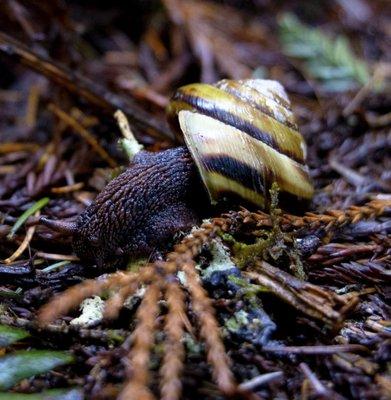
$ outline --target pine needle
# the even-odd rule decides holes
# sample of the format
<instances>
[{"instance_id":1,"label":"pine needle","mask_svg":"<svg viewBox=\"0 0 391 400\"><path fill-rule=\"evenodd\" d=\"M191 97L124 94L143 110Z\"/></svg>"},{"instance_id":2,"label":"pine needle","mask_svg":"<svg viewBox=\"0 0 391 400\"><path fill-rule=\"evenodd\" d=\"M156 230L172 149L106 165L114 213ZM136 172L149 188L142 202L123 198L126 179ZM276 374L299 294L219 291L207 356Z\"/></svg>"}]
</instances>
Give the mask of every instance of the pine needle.
<instances>
[{"instance_id":1,"label":"pine needle","mask_svg":"<svg viewBox=\"0 0 391 400\"><path fill-rule=\"evenodd\" d=\"M8 239L12 239L18 230L26 221L29 217L47 205L50 199L47 197L45 197L36 202L19 217L11 229L11 230L7 237Z\"/></svg>"},{"instance_id":2,"label":"pine needle","mask_svg":"<svg viewBox=\"0 0 391 400\"><path fill-rule=\"evenodd\" d=\"M20 245L12 255L6 259L4 261L5 264L9 264L16 260L25 250L31 241L33 236L35 232L36 226L33 226L29 228L28 229L25 237Z\"/></svg>"}]
</instances>

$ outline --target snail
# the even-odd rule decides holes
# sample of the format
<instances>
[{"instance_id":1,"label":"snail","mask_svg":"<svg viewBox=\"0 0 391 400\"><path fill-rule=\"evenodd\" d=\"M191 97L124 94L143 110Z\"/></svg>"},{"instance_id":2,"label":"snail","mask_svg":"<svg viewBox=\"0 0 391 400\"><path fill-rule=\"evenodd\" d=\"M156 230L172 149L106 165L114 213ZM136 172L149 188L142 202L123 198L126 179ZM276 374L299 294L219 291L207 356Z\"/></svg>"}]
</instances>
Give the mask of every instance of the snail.
<instances>
[{"instance_id":1,"label":"snail","mask_svg":"<svg viewBox=\"0 0 391 400\"><path fill-rule=\"evenodd\" d=\"M309 200L313 194L313 188L305 162L306 148L304 140L298 130L286 92L277 81L250 79L246 80L222 80L212 85L199 83L183 86L176 91L169 104L167 111L168 120L178 138L187 145L155 153L142 150L136 154L130 167L110 182L75 222L52 220L42 216L41 222L52 229L72 235L74 251L80 258L102 266L129 256L145 256L160 248L179 231L186 231L198 223L205 209L223 198L230 198L245 204L251 203L260 210L268 206L269 191L274 181L278 184L281 193L290 198Z\"/></svg>"}]
</instances>

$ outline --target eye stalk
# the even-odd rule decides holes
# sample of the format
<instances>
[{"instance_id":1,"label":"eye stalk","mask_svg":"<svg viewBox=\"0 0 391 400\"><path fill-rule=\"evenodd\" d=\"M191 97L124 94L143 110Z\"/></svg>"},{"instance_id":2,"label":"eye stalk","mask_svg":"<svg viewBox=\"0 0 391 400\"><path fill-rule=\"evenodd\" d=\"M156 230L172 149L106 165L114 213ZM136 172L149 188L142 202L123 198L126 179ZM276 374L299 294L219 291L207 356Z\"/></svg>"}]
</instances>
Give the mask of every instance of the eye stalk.
<instances>
[{"instance_id":1,"label":"eye stalk","mask_svg":"<svg viewBox=\"0 0 391 400\"><path fill-rule=\"evenodd\" d=\"M57 232L64 234L68 236L71 236L77 233L77 231L78 231L76 222L63 221L57 220L52 220L46 217L41 217L39 221L44 225Z\"/></svg>"}]
</instances>

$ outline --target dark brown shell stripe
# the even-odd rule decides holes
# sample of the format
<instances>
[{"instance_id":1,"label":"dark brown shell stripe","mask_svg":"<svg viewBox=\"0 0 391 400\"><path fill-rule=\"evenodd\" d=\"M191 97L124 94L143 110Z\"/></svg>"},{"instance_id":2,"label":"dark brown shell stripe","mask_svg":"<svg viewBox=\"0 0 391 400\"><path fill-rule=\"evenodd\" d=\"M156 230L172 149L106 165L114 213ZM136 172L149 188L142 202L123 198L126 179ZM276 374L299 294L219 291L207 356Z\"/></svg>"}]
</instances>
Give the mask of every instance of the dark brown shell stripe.
<instances>
[{"instance_id":1,"label":"dark brown shell stripe","mask_svg":"<svg viewBox=\"0 0 391 400\"><path fill-rule=\"evenodd\" d=\"M234 96L251 105L255 108L279 122L284 123L292 129L298 131L298 127L292 115L288 117L286 110L292 113L290 105L282 98L275 93L273 101L275 107L278 108L278 112L285 117L283 121L277 118L271 109L265 105L261 95L253 88L245 84L245 81L223 80L216 83L216 87Z\"/></svg>"},{"instance_id":2,"label":"dark brown shell stripe","mask_svg":"<svg viewBox=\"0 0 391 400\"><path fill-rule=\"evenodd\" d=\"M242 153L243 160L238 159L234 153L229 154L222 149L209 150L205 155L202 151L199 157L199 161L207 174L213 173L213 178L207 178L209 181L208 187L213 186L216 179L216 174L222 175L226 178L239 183L244 187L255 191L260 194L266 199L269 195L268 191L273 183L276 182L282 191L301 197L309 198L312 197L312 188L306 167L291 160L272 149L268 149L265 145L253 145L253 150L258 156L258 160L251 159L251 154Z\"/></svg>"},{"instance_id":3,"label":"dark brown shell stripe","mask_svg":"<svg viewBox=\"0 0 391 400\"><path fill-rule=\"evenodd\" d=\"M265 197L267 194L263 182L272 180L261 176L259 171L236 159L234 159L228 155L220 154L209 154L202 158L201 161L206 170L216 172L233 181L240 182L245 187L251 190L255 190Z\"/></svg>"},{"instance_id":4,"label":"dark brown shell stripe","mask_svg":"<svg viewBox=\"0 0 391 400\"><path fill-rule=\"evenodd\" d=\"M228 125L235 127L241 131L273 148L278 152L286 155L301 164L304 164L304 156L302 148L302 139L300 134L296 130L284 125L272 117L265 115L265 113L233 95L210 85L200 84L192 84L179 89L174 95L169 107L168 112L169 116L174 117L180 110L195 110L200 113L216 119ZM276 125L275 129L261 130L252 121L260 121L270 126L272 124ZM235 104L235 109L230 108L231 104ZM266 121L267 117L271 121Z\"/></svg>"},{"instance_id":5,"label":"dark brown shell stripe","mask_svg":"<svg viewBox=\"0 0 391 400\"><path fill-rule=\"evenodd\" d=\"M278 183L278 177L273 176L272 172L265 167L261 173L256 169L251 167L244 163L227 155L216 155L205 156L201 161L207 173L206 179L210 182L209 186L212 186L216 189L212 196L217 198L229 193L239 194L249 202L255 203L254 199L252 195L246 196L242 188L246 188L250 191L254 191L260 195L256 197L259 206L259 199L262 198L262 206L266 205L270 198L267 188L263 183L267 183L270 187L274 181ZM225 184L219 186L224 186L224 189L218 189L217 181L225 180ZM238 184L243 187L238 189Z\"/></svg>"}]
</instances>

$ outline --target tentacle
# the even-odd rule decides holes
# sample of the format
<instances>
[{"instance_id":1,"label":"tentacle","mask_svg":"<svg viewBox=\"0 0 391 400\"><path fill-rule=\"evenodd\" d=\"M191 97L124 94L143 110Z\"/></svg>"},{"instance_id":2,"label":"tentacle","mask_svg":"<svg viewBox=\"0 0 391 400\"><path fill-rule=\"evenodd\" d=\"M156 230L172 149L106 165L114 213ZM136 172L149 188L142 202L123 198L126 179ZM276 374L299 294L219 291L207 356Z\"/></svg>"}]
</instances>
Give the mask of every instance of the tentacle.
<instances>
[{"instance_id":1,"label":"tentacle","mask_svg":"<svg viewBox=\"0 0 391 400\"><path fill-rule=\"evenodd\" d=\"M55 231L69 235L74 235L77 231L77 224L74 222L65 221L57 220L52 220L46 217L41 217L39 222Z\"/></svg>"}]
</instances>

